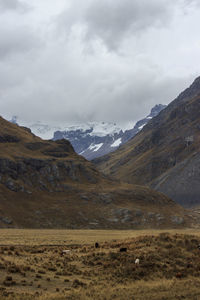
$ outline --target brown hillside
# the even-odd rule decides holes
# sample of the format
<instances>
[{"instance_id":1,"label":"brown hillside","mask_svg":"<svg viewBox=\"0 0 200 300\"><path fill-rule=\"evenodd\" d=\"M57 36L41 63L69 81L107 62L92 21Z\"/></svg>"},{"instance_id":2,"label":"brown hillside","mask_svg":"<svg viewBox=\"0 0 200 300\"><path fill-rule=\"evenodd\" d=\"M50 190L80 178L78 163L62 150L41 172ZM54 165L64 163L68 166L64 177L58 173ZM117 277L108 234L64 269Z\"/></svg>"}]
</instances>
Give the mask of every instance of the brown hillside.
<instances>
[{"instance_id":1,"label":"brown hillside","mask_svg":"<svg viewBox=\"0 0 200 300\"><path fill-rule=\"evenodd\" d=\"M196 204L200 202L200 187L199 183L200 169L200 156L199 152L200 146L200 76L194 82L187 90L182 93L165 109L156 117L149 122L138 135L116 151L95 161L100 170L107 174L111 175L115 178L120 179L127 182L136 184L147 185L161 191L180 203L186 205Z\"/></svg>"},{"instance_id":2,"label":"brown hillside","mask_svg":"<svg viewBox=\"0 0 200 300\"><path fill-rule=\"evenodd\" d=\"M126 184L120 184L108 179L96 170L92 164L76 154L68 141L62 140L56 142L50 141L44 141L32 134L29 130L17 126L0 118L0 227L57 228L132 228L165 227L177 227L186 226L188 222L184 210L164 195L143 187Z\"/></svg>"}]
</instances>

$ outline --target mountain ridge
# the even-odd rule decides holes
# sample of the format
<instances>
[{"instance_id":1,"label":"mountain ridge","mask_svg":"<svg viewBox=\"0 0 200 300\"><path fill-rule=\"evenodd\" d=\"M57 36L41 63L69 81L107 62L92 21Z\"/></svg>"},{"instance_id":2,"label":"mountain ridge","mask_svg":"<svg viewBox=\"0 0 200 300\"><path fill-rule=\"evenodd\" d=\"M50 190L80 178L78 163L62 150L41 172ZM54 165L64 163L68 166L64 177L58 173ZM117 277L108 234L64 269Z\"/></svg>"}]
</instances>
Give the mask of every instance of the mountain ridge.
<instances>
[{"instance_id":1,"label":"mountain ridge","mask_svg":"<svg viewBox=\"0 0 200 300\"><path fill-rule=\"evenodd\" d=\"M183 205L189 205L199 202L198 197L200 191L196 183L198 176L198 167L193 166L196 170L193 175L188 175L192 172L181 173L183 177L181 180L183 188L188 190L183 197L180 184L177 192L176 187L176 177L172 177L174 167L178 168L178 164L184 168L187 166L187 159L199 152L200 96L200 77L198 77L189 88L184 91L172 102L146 125L133 139L113 153L104 157L94 160L99 169L105 173L111 175L115 178L136 184L147 185L161 191ZM189 187L195 185L195 198Z\"/></svg>"}]
</instances>

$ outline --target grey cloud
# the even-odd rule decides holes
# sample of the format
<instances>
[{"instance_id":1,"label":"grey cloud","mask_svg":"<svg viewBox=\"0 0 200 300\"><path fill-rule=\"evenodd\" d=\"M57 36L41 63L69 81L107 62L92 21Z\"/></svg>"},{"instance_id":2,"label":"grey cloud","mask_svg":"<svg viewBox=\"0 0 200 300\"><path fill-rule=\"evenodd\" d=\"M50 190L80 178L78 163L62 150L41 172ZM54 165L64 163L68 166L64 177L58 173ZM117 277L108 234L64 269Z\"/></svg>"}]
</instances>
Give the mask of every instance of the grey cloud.
<instances>
[{"instance_id":1,"label":"grey cloud","mask_svg":"<svg viewBox=\"0 0 200 300\"><path fill-rule=\"evenodd\" d=\"M0 102L1 114L19 115L22 119L34 121L61 122L66 121L71 123L93 121L113 121L118 122L135 121L147 114L153 105L157 103L167 103L175 98L180 91L187 87L199 72L199 50L196 39L200 17L189 9L186 16L179 10L184 0L177 0L176 4L170 0L83 0L71 0L71 6L65 11L57 7L58 16L55 16L53 9L57 2L53 0L33 0L34 9L25 14L11 13L7 11L1 15L0 22ZM51 13L47 10L51 1ZM92 51L85 51L91 45ZM113 48L118 51L107 51Z\"/></svg>"},{"instance_id":2,"label":"grey cloud","mask_svg":"<svg viewBox=\"0 0 200 300\"><path fill-rule=\"evenodd\" d=\"M171 1L153 0L154 1L144 0L135 0L137 1L129 0L112 0L110 1L104 0L100 1L94 1L93 0L86 13L85 20L88 26L88 30L87 35L90 38L100 38L110 49L117 48L123 39L128 36L133 36L139 34L143 31L153 27L161 26L170 21L171 17L170 15L171 9Z\"/></svg>"},{"instance_id":3,"label":"grey cloud","mask_svg":"<svg viewBox=\"0 0 200 300\"><path fill-rule=\"evenodd\" d=\"M200 4L199 0L182 0L182 4L188 7L195 6L200 6Z\"/></svg>"},{"instance_id":4,"label":"grey cloud","mask_svg":"<svg viewBox=\"0 0 200 300\"><path fill-rule=\"evenodd\" d=\"M41 42L38 33L37 35L34 28L33 30L32 24L27 24L25 20L28 15L29 10L27 4L21 1L17 0L0 0L0 15L1 13L0 22L0 60L8 59L10 56L14 56L26 53L26 52L40 47ZM15 62L15 60L12 61Z\"/></svg>"},{"instance_id":5,"label":"grey cloud","mask_svg":"<svg viewBox=\"0 0 200 300\"><path fill-rule=\"evenodd\" d=\"M19 115L22 119L29 120L37 120L48 121L57 120L58 124L64 121L71 123L94 121L110 121L124 123L128 121L135 121L149 113L150 109L157 103L167 103L175 98L180 91L190 83L193 78L184 77L166 77L162 74L147 66L143 66L140 72L131 67L125 66L123 68L115 65L115 61L106 61L107 69L99 62L93 61L92 66L88 66L88 61L83 61L81 65L79 60L75 62L75 57L71 54L67 61L63 62L61 53L56 47L45 54L47 61L37 64L36 70L34 67L34 62L28 64L29 70L25 64L21 74L14 73L13 86L8 87L1 96L2 105L1 106L2 111L10 111L11 115ZM50 58L57 55L56 61L50 61Z\"/></svg>"},{"instance_id":6,"label":"grey cloud","mask_svg":"<svg viewBox=\"0 0 200 300\"><path fill-rule=\"evenodd\" d=\"M14 55L23 54L28 51L32 50L36 47L37 48L39 47L41 42L40 40L30 28L22 26L8 27L6 27L0 26L0 60L9 57L10 55ZM1 26L2 22L0 22Z\"/></svg>"},{"instance_id":7,"label":"grey cloud","mask_svg":"<svg viewBox=\"0 0 200 300\"><path fill-rule=\"evenodd\" d=\"M193 80L193 76L179 77L164 77L160 74L155 75L153 70L144 76L144 73L136 74L131 74L136 78L133 80L129 79L125 84L121 84L121 88L119 82L115 83L112 91L110 91L109 98L109 102L107 97L108 93L100 93L96 95L96 100L93 109L95 112L93 115L94 120L105 120L105 121L109 120L115 122L117 121L125 124L127 120L134 122L148 114L153 106L158 103L167 104L173 100L183 89L187 87L188 83Z\"/></svg>"},{"instance_id":8,"label":"grey cloud","mask_svg":"<svg viewBox=\"0 0 200 300\"><path fill-rule=\"evenodd\" d=\"M176 5L170 0L122 0L124 1L118 0L88 0L82 4L82 1L78 0L74 0L74 1L70 8L59 16L58 21L59 25L63 26L68 33L70 28L72 29L75 25L81 25L84 29L83 36L85 33L85 39L90 41L98 39L102 41L110 50L117 50L117 49L126 37L131 38L139 35L151 28L166 26L170 22L173 17L173 10Z\"/></svg>"},{"instance_id":9,"label":"grey cloud","mask_svg":"<svg viewBox=\"0 0 200 300\"><path fill-rule=\"evenodd\" d=\"M0 0L0 13L4 11L14 10L18 10L23 12L24 11L28 8L28 5L23 2L19 0Z\"/></svg>"}]
</instances>

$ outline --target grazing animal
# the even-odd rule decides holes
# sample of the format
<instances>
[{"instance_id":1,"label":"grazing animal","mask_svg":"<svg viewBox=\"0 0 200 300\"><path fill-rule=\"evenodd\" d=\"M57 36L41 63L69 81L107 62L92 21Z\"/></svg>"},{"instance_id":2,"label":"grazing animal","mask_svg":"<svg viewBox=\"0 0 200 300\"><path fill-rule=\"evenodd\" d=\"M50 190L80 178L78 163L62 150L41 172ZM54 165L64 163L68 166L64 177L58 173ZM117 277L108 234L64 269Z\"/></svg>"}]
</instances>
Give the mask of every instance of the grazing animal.
<instances>
[{"instance_id":1,"label":"grazing animal","mask_svg":"<svg viewBox=\"0 0 200 300\"><path fill-rule=\"evenodd\" d=\"M139 265L140 261L138 258L135 260L135 264L138 265Z\"/></svg>"},{"instance_id":2,"label":"grazing animal","mask_svg":"<svg viewBox=\"0 0 200 300\"><path fill-rule=\"evenodd\" d=\"M99 243L97 241L95 244L95 248L99 248Z\"/></svg>"},{"instance_id":3,"label":"grazing animal","mask_svg":"<svg viewBox=\"0 0 200 300\"><path fill-rule=\"evenodd\" d=\"M70 254L71 250L62 250L62 255L66 254Z\"/></svg>"},{"instance_id":4,"label":"grazing animal","mask_svg":"<svg viewBox=\"0 0 200 300\"><path fill-rule=\"evenodd\" d=\"M176 278L182 278L183 276L183 274L179 272L180 273L176 273Z\"/></svg>"},{"instance_id":5,"label":"grazing animal","mask_svg":"<svg viewBox=\"0 0 200 300\"><path fill-rule=\"evenodd\" d=\"M120 252L127 252L127 248L123 247L121 249L120 247Z\"/></svg>"}]
</instances>

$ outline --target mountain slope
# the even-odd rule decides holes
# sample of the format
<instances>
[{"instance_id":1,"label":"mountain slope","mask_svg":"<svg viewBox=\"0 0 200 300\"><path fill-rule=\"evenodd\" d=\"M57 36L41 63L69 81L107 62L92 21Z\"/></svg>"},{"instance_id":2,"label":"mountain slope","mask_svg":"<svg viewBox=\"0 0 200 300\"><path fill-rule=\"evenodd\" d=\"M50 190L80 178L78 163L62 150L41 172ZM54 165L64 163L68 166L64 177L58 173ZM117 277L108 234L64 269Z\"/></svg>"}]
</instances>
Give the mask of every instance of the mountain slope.
<instances>
[{"instance_id":1,"label":"mountain slope","mask_svg":"<svg viewBox=\"0 0 200 300\"><path fill-rule=\"evenodd\" d=\"M181 204L188 205L200 203L199 194L200 196L200 186L198 185L200 164L199 162L200 132L200 77L195 80L191 86L182 93L166 108L162 111L145 126L142 131L125 145L121 147L115 152L102 158L95 160L100 170L118 179L137 184L144 184L154 188L164 193Z\"/></svg>"},{"instance_id":2,"label":"mountain slope","mask_svg":"<svg viewBox=\"0 0 200 300\"><path fill-rule=\"evenodd\" d=\"M167 197L148 188L115 182L107 178L97 171L93 165L82 157L77 155L68 141L64 140L56 141L44 141L34 135L26 128L22 128L0 118L0 227L51 228L134 228L163 227L179 227L188 225L188 220L183 209Z\"/></svg>"}]
</instances>

